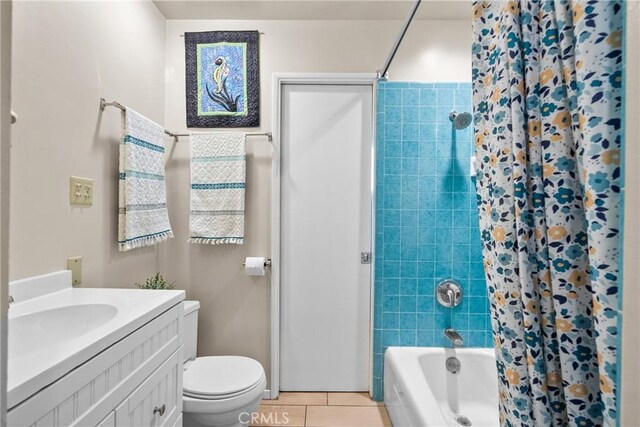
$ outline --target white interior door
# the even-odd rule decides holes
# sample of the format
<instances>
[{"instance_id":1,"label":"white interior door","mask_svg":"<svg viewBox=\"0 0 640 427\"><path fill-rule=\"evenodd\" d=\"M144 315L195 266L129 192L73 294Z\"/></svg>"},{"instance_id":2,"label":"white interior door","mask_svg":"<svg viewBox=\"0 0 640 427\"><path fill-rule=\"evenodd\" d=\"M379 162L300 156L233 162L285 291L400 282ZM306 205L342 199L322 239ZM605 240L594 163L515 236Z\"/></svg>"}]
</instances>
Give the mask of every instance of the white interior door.
<instances>
[{"instance_id":1,"label":"white interior door","mask_svg":"<svg viewBox=\"0 0 640 427\"><path fill-rule=\"evenodd\" d=\"M342 85L334 84L300 85L284 84L281 95L281 211L280 290L281 294L280 389L284 391L367 391L369 383L371 264L361 264L361 252L371 252L371 171L373 100L372 85Z\"/></svg>"}]
</instances>

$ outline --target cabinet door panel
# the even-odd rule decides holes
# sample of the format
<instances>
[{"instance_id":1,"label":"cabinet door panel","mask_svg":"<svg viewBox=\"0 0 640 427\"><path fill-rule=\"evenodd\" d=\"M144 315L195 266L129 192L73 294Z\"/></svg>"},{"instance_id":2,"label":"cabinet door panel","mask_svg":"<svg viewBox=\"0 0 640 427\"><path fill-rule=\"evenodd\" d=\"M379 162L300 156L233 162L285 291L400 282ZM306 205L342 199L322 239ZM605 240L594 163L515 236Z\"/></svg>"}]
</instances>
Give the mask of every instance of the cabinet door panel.
<instances>
[{"instance_id":1,"label":"cabinet door panel","mask_svg":"<svg viewBox=\"0 0 640 427\"><path fill-rule=\"evenodd\" d=\"M172 427L181 414L182 410L182 348L181 348L172 355L133 392L116 410L116 427Z\"/></svg>"}]
</instances>

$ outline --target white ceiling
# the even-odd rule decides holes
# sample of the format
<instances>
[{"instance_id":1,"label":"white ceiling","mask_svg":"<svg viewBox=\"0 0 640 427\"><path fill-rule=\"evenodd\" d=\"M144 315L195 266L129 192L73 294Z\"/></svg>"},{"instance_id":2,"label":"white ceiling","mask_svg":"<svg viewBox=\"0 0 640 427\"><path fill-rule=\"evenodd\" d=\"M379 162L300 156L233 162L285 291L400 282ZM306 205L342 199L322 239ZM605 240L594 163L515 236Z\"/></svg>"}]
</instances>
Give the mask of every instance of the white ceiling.
<instances>
[{"instance_id":1,"label":"white ceiling","mask_svg":"<svg viewBox=\"0 0 640 427\"><path fill-rule=\"evenodd\" d=\"M233 20L403 20L410 10L413 0L252 0L188 0L184 1L168 0L153 0L156 6L167 19L210 19ZM418 20L470 20L472 15L471 0L423 0L416 16Z\"/></svg>"}]
</instances>

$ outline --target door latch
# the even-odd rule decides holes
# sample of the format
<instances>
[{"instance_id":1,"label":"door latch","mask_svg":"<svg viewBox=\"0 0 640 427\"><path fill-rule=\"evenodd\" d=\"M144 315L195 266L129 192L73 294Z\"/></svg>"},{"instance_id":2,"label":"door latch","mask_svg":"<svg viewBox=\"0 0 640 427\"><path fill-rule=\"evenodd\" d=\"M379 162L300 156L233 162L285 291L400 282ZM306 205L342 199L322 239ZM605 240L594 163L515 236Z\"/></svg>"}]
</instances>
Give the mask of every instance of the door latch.
<instances>
[{"instance_id":1,"label":"door latch","mask_svg":"<svg viewBox=\"0 0 640 427\"><path fill-rule=\"evenodd\" d=\"M361 264L370 264L371 262L371 252L361 252Z\"/></svg>"}]
</instances>

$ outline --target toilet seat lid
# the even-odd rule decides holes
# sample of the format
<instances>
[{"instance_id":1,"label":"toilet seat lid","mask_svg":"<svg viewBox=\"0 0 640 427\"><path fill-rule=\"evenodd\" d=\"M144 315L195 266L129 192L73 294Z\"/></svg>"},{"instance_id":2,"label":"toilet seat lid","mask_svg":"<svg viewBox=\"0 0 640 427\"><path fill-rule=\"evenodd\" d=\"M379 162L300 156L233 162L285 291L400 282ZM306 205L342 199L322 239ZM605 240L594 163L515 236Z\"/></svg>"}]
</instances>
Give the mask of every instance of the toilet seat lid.
<instances>
[{"instance_id":1,"label":"toilet seat lid","mask_svg":"<svg viewBox=\"0 0 640 427\"><path fill-rule=\"evenodd\" d=\"M184 372L183 383L184 394L202 398L218 398L238 394L243 391L254 388L264 377L264 369L260 363L250 358L239 356L211 356L196 358Z\"/></svg>"}]
</instances>

